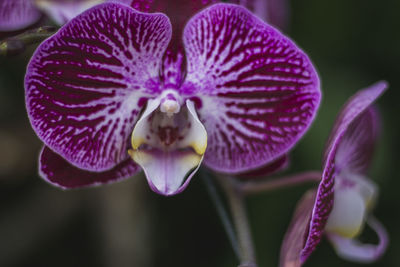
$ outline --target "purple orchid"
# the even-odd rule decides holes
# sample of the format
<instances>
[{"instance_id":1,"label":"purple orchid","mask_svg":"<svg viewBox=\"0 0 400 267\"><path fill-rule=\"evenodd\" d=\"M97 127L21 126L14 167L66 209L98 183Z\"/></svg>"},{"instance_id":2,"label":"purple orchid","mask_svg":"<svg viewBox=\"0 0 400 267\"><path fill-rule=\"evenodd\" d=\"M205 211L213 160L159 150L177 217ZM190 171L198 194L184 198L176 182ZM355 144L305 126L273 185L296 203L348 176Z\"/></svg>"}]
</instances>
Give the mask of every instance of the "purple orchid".
<instances>
[{"instance_id":1,"label":"purple orchid","mask_svg":"<svg viewBox=\"0 0 400 267\"><path fill-rule=\"evenodd\" d=\"M38 21L41 15L40 11L36 7L33 1L19 0L0 0L0 31L13 31L25 28Z\"/></svg>"},{"instance_id":2,"label":"purple orchid","mask_svg":"<svg viewBox=\"0 0 400 267\"><path fill-rule=\"evenodd\" d=\"M33 128L45 145L40 156L40 175L48 182L64 189L103 184L130 177L143 169L152 190L163 195L173 195L184 190L202 162L212 170L223 173L238 174L262 167L282 158L305 133L315 116L320 100L319 78L308 57L289 39L242 7L231 4L217 4L209 6L190 18L187 11L170 22L166 15L159 13L142 13L126 5L115 3L105 3L92 8L73 19L38 47L28 66L25 82L27 111ZM186 9L199 10L212 1L187 1ZM152 11L153 6L140 5L145 1L133 1L132 5L140 10Z\"/></svg>"},{"instance_id":3,"label":"purple orchid","mask_svg":"<svg viewBox=\"0 0 400 267\"><path fill-rule=\"evenodd\" d=\"M0 31L14 31L23 29L35 23L40 19L42 10L47 15L55 22L59 25L63 25L74 17L86 10L98 4L105 2L107 0L0 0ZM119 2L129 2L129 0L119 0Z\"/></svg>"},{"instance_id":4,"label":"purple orchid","mask_svg":"<svg viewBox=\"0 0 400 267\"><path fill-rule=\"evenodd\" d=\"M387 86L386 82L378 82L370 87L360 91L346 103L339 115L327 144L327 148L324 157L322 179L317 190L311 190L303 198L299 204L282 246L281 255L281 267L301 266L315 249L324 233L334 246L337 253L342 258L358 262L370 262L376 260L384 252L388 242L388 238L384 227L370 214L378 193L376 185L365 176L373 154L374 146L378 133L379 123L377 113L371 105L385 90ZM376 245L362 244L356 239L362 230L366 222L377 234L380 242Z\"/></svg>"},{"instance_id":5,"label":"purple orchid","mask_svg":"<svg viewBox=\"0 0 400 267\"><path fill-rule=\"evenodd\" d=\"M281 29L286 28L288 22L289 12L289 8L287 0L232 0L228 2L242 5L243 6L250 10L256 15L263 20Z\"/></svg>"}]
</instances>

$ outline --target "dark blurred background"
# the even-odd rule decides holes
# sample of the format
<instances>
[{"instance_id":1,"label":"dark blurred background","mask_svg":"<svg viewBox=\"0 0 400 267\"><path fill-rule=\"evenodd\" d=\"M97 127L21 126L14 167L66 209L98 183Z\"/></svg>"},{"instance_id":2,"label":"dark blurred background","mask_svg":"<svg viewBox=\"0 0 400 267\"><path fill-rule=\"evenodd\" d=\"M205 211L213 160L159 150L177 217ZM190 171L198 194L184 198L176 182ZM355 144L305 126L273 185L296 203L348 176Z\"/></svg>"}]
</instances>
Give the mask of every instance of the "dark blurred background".
<instances>
[{"instance_id":1,"label":"dark blurred background","mask_svg":"<svg viewBox=\"0 0 400 267\"><path fill-rule=\"evenodd\" d=\"M41 145L31 128L25 110L23 81L26 65L34 47L17 57L0 58L0 266L105 266L119 267L130 266L147 267L172 266L176 267L237 266L237 261L200 176L195 177L186 192L171 198L164 198L150 191L143 176L139 175L127 181L98 188L63 192L45 183L37 176L37 156ZM317 118L309 132L292 153L291 167L286 173L320 169L323 148L336 115L343 103L358 90L382 79L389 81L390 88L377 103L383 119L383 129L373 166L370 175L380 187L380 199L373 214L387 227L391 240L388 251L380 260L368 266L400 266L400 205L399 154L399 139L400 59L400 0L352 0L321 1L317 0L294 1L290 2L290 22L285 32L307 52L317 67L322 81L323 101ZM304 185L249 197L247 203L260 267L277 266L281 242L297 201L311 185ZM304 266L360 266L339 259L325 239ZM367 230L362 240L374 242L377 238Z\"/></svg>"}]
</instances>

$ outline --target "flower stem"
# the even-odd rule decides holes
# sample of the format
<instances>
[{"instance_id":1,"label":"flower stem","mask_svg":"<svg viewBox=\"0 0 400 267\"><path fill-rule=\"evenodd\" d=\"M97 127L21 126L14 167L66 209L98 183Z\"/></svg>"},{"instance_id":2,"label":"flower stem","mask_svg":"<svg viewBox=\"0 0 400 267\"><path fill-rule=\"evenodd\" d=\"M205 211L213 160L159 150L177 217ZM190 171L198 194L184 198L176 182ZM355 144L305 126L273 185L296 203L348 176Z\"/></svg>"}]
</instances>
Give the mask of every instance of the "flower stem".
<instances>
[{"instance_id":1,"label":"flower stem","mask_svg":"<svg viewBox=\"0 0 400 267\"><path fill-rule=\"evenodd\" d=\"M235 254L239 259L240 257L238 243L233 226L227 211L224 206L223 202L217 192L215 185L209 174L203 171L203 180L210 195L210 196L216 207L217 212L221 220L230 242L233 250Z\"/></svg>"},{"instance_id":2,"label":"flower stem","mask_svg":"<svg viewBox=\"0 0 400 267\"><path fill-rule=\"evenodd\" d=\"M56 28L51 26L43 26L38 28L27 31L23 33L6 39L0 42L0 55L6 56L15 55L20 53L24 51L28 45L36 44L41 42L56 32Z\"/></svg>"},{"instance_id":3,"label":"flower stem","mask_svg":"<svg viewBox=\"0 0 400 267\"><path fill-rule=\"evenodd\" d=\"M297 173L297 174L280 177L276 178L272 180L255 181L243 182L239 185L242 192L246 195L254 194L269 191L274 190L279 188L292 186L307 182L320 182L322 173L319 171L306 171L308 172Z\"/></svg>"},{"instance_id":4,"label":"flower stem","mask_svg":"<svg viewBox=\"0 0 400 267\"><path fill-rule=\"evenodd\" d=\"M234 178L230 177L222 176L217 177L217 178L226 194L229 205L230 206L235 227L238 241L239 245L239 256L240 263L239 267L257 267L254 249L253 245L253 241L251 235L249 223L244 201L244 196L241 191L238 183Z\"/></svg>"}]
</instances>

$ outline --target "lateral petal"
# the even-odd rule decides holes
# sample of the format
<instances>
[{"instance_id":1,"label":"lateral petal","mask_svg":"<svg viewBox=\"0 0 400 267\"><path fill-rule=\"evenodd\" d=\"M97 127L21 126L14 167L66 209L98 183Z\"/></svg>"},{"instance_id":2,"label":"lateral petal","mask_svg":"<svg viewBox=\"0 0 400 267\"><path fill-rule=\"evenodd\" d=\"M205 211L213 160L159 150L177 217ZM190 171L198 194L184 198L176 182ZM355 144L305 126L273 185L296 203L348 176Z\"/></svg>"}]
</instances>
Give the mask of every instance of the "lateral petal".
<instances>
[{"instance_id":1,"label":"lateral petal","mask_svg":"<svg viewBox=\"0 0 400 267\"><path fill-rule=\"evenodd\" d=\"M138 12L127 6L115 3L108 3L96 6L73 19L38 47L30 61L25 79L25 90L27 111L33 128L41 140L54 151L79 168L95 171L102 171L110 169L128 157L127 151L131 132L140 112L144 100L158 94L160 89L158 75L162 57L170 39L171 27L168 18L161 14L146 14Z\"/></svg>"},{"instance_id":2,"label":"lateral petal","mask_svg":"<svg viewBox=\"0 0 400 267\"><path fill-rule=\"evenodd\" d=\"M309 225L310 218L312 214L313 207L316 195L316 190L312 189L305 193L301 199L298 203L293 217L290 224L289 228L285 234L280 253L280 267L299 267L303 264L300 259L301 251L302 251Z\"/></svg>"},{"instance_id":3,"label":"lateral petal","mask_svg":"<svg viewBox=\"0 0 400 267\"><path fill-rule=\"evenodd\" d=\"M73 166L59 155L50 150L48 147L44 146L40 154L39 167L39 174L45 181L57 187L64 189L71 189L83 187L97 186L99 185L113 183L131 177L142 169L129 158L120 163L110 170L102 172L92 172L80 169L74 166Z\"/></svg>"},{"instance_id":4,"label":"lateral petal","mask_svg":"<svg viewBox=\"0 0 400 267\"><path fill-rule=\"evenodd\" d=\"M349 170L354 173L364 174L366 173L371 162L374 151L377 138L379 133L380 123L380 119L375 108L370 107L357 117L348 127L337 149L335 162L337 167L336 166L338 172L342 169Z\"/></svg>"},{"instance_id":5,"label":"lateral petal","mask_svg":"<svg viewBox=\"0 0 400 267\"><path fill-rule=\"evenodd\" d=\"M209 137L208 152L205 157L205 165L217 171L231 173L240 173L263 166L286 154L304 134L313 120L320 102L319 78L309 58L289 39L272 27L262 21L243 7L230 4L215 4L198 13L187 24L184 31L184 42L188 65L186 81L181 88L181 93L200 98L201 102L198 109L199 116L207 129Z\"/></svg>"}]
</instances>

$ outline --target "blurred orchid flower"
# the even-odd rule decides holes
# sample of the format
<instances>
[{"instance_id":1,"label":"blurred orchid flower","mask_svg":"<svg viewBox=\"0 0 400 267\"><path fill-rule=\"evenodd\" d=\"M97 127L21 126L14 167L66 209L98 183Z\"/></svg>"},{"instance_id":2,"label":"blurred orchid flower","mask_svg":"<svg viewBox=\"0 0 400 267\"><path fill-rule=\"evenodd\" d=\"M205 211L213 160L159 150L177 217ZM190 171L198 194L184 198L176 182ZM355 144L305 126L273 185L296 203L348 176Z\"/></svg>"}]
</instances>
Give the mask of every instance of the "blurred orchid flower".
<instances>
[{"instance_id":1,"label":"blurred orchid flower","mask_svg":"<svg viewBox=\"0 0 400 267\"><path fill-rule=\"evenodd\" d=\"M38 47L29 64L25 78L26 102L29 118L34 130L45 145L40 156L40 174L47 181L62 188L72 188L108 183L132 176L143 168L151 190L164 195L174 195L184 190L202 162L213 171L236 174L263 167L283 157L305 133L316 114L320 101L319 78L309 58L289 39L242 7L231 4L217 4L209 6L213 1L189 1L185 7L188 11L207 7L192 17L185 11L181 17L171 17L171 23L166 15L159 13L142 13L126 5L115 3L105 3L92 8L73 19ZM139 10L154 8L134 2ZM177 38L176 32L183 34Z\"/></svg>"},{"instance_id":2,"label":"blurred orchid flower","mask_svg":"<svg viewBox=\"0 0 400 267\"><path fill-rule=\"evenodd\" d=\"M370 214L377 197L378 190L376 185L365 176L372 157L379 126L379 119L375 110L371 105L385 90L387 86L386 82L379 82L369 87L360 91L346 103L339 115L327 144L324 159L324 168L321 181L317 191L313 189L307 193L300 202L283 243L281 251L281 266L286 267L301 266L315 249L324 233L328 237L340 257L357 262L371 262L380 257L387 247L388 237L384 227ZM377 234L380 242L376 245L360 243L357 238L361 233L366 222Z\"/></svg>"},{"instance_id":3,"label":"blurred orchid flower","mask_svg":"<svg viewBox=\"0 0 400 267\"><path fill-rule=\"evenodd\" d=\"M50 17L53 21L59 25L63 25L74 17L86 10L98 4L105 2L107 0L0 0L0 31L14 31L26 28L39 20L41 16L41 11ZM120 0L120 2L130 2L126 0Z\"/></svg>"},{"instance_id":4,"label":"blurred orchid flower","mask_svg":"<svg viewBox=\"0 0 400 267\"><path fill-rule=\"evenodd\" d=\"M246 7L261 19L281 29L285 29L287 27L289 15L289 5L287 0L230 0L229 2L242 5Z\"/></svg>"}]
</instances>

